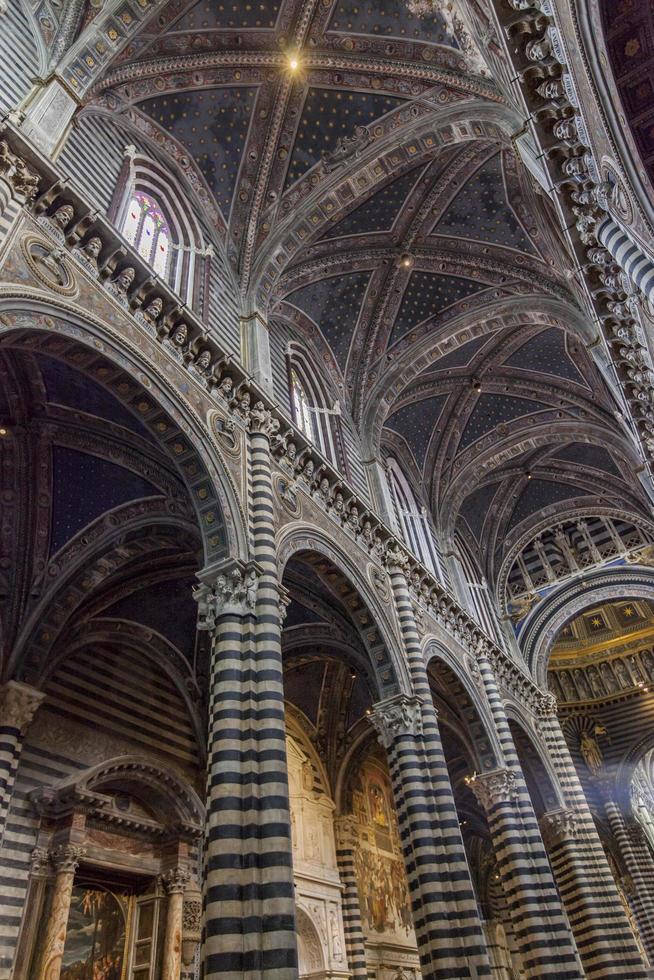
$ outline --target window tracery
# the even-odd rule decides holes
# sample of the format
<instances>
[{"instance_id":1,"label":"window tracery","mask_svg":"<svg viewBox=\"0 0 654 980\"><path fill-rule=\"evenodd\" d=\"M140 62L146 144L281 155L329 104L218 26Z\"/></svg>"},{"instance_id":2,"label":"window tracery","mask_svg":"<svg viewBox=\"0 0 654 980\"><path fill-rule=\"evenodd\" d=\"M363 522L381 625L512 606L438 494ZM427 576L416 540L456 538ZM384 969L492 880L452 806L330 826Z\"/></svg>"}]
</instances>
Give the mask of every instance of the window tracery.
<instances>
[{"instance_id":1,"label":"window tracery","mask_svg":"<svg viewBox=\"0 0 654 980\"><path fill-rule=\"evenodd\" d=\"M441 582L447 585L447 576L441 552L426 508L419 504L405 476L395 459L389 457L387 464L390 488L397 519L406 542L423 564L438 577Z\"/></svg>"},{"instance_id":2,"label":"window tracery","mask_svg":"<svg viewBox=\"0 0 654 980\"><path fill-rule=\"evenodd\" d=\"M296 424L326 458L348 473L347 460L344 452L339 403L336 399L331 405L326 391L311 369L303 353L290 345L288 352L289 383L293 413Z\"/></svg>"},{"instance_id":3,"label":"window tracery","mask_svg":"<svg viewBox=\"0 0 654 980\"><path fill-rule=\"evenodd\" d=\"M155 272L163 278L167 278L171 240L169 224L160 206L156 200L142 191L135 191L130 200L125 215L122 232L125 238L153 268Z\"/></svg>"}]
</instances>

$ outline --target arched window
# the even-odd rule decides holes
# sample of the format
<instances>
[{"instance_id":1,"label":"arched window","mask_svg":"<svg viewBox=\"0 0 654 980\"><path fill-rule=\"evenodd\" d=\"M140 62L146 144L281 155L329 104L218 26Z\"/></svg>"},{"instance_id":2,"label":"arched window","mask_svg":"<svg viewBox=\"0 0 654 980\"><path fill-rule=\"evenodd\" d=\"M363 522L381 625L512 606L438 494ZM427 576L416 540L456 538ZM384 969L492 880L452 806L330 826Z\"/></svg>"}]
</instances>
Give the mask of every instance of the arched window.
<instances>
[{"instance_id":1,"label":"arched window","mask_svg":"<svg viewBox=\"0 0 654 980\"><path fill-rule=\"evenodd\" d=\"M170 248L170 230L168 222L159 205L153 198L142 191L134 191L126 210L122 233L125 238L153 268L163 279L167 277Z\"/></svg>"},{"instance_id":2,"label":"arched window","mask_svg":"<svg viewBox=\"0 0 654 980\"><path fill-rule=\"evenodd\" d=\"M345 475L350 476L344 451L340 412L340 405L337 398L330 404L326 391L311 369L303 353L290 344L287 353L290 391L294 420L297 425L316 446L324 456L340 468L345 470Z\"/></svg>"},{"instance_id":3,"label":"arched window","mask_svg":"<svg viewBox=\"0 0 654 980\"><path fill-rule=\"evenodd\" d=\"M306 389L296 369L292 367L290 372L291 378L291 386L293 405L296 421L298 425L308 438L313 441L315 440L315 435L310 402Z\"/></svg>"},{"instance_id":4,"label":"arched window","mask_svg":"<svg viewBox=\"0 0 654 980\"><path fill-rule=\"evenodd\" d=\"M202 318L206 320L209 307L209 290L211 246L205 247L200 228L188 201L183 199L178 186L156 161L138 153L135 147L126 147L126 154L109 215L128 243L133 246L158 275Z\"/></svg>"},{"instance_id":5,"label":"arched window","mask_svg":"<svg viewBox=\"0 0 654 980\"><path fill-rule=\"evenodd\" d=\"M402 470L394 458L389 458L386 463L392 497L398 523L407 544L424 565L445 585L449 585L447 573L440 548L426 508L419 504Z\"/></svg>"},{"instance_id":6,"label":"arched window","mask_svg":"<svg viewBox=\"0 0 654 980\"><path fill-rule=\"evenodd\" d=\"M463 541L457 535L456 544L463 581L463 586L466 592L464 599L471 613L489 636L501 643L505 641L495 605L487 581L480 572L471 554Z\"/></svg>"}]
</instances>

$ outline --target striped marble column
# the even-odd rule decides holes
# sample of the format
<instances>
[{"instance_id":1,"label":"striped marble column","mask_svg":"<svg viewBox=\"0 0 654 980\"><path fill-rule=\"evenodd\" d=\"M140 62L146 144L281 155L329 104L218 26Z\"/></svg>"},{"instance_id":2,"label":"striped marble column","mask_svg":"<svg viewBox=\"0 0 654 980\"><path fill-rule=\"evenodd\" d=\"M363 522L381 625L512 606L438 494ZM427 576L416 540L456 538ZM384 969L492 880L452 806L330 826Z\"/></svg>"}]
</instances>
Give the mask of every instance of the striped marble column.
<instances>
[{"instance_id":1,"label":"striped marble column","mask_svg":"<svg viewBox=\"0 0 654 980\"><path fill-rule=\"evenodd\" d=\"M483 929L460 830L460 825L442 745L436 709L434 705L418 632L402 554L399 550L388 548L386 558L404 648L420 718L421 732L420 742L429 774L427 795L431 808L431 816L435 829L434 848L438 847L440 868L448 877L446 886L444 877L435 877L430 888L430 901L436 901L439 888L447 892L447 900L451 910L456 909L457 923L452 928L460 938L461 946L467 950L467 968L478 971L478 976L485 976L490 967Z\"/></svg>"},{"instance_id":2,"label":"striped marble column","mask_svg":"<svg viewBox=\"0 0 654 980\"><path fill-rule=\"evenodd\" d=\"M435 813L440 797L434 791L430 776L430 765L423 738L421 699L401 694L376 704L370 718L388 755L389 767L406 869L423 980L451 980L455 978L488 978L492 976L483 933L478 914L472 914L470 908L475 899L466 864L463 879L452 870L466 861L460 834L455 848L453 834L444 834ZM448 811L453 796L448 780L448 799L443 800Z\"/></svg>"},{"instance_id":3,"label":"striped marble column","mask_svg":"<svg viewBox=\"0 0 654 980\"><path fill-rule=\"evenodd\" d=\"M336 854L339 873L343 888L342 897L342 910L347 961L351 977L364 979L368 977L366 954L354 860L354 847L356 842L355 827L356 822L352 814L337 817L335 823L336 845Z\"/></svg>"},{"instance_id":4,"label":"striped marble column","mask_svg":"<svg viewBox=\"0 0 654 980\"><path fill-rule=\"evenodd\" d=\"M607 215L598 223L595 234L598 240L610 253L614 259L650 301L654 304L654 264L642 250L615 221L611 215Z\"/></svg>"},{"instance_id":5,"label":"striped marble column","mask_svg":"<svg viewBox=\"0 0 654 980\"><path fill-rule=\"evenodd\" d=\"M13 789L24 737L37 709L45 697L44 693L20 682L10 681L0 688L0 848L1 848L10 807Z\"/></svg>"},{"instance_id":6,"label":"striped marble column","mask_svg":"<svg viewBox=\"0 0 654 980\"><path fill-rule=\"evenodd\" d=\"M289 980L298 977L289 798L286 759L281 640L281 620L275 545L269 439L275 428L269 414L259 404L253 409L250 436L250 511L254 561L244 566L234 561L215 572L203 572L197 595L200 607L200 627L214 632L210 686L207 803L204 898L204 956L204 977Z\"/></svg>"},{"instance_id":7,"label":"striped marble column","mask_svg":"<svg viewBox=\"0 0 654 980\"><path fill-rule=\"evenodd\" d=\"M494 673L483 644L477 650L477 665L499 738L505 766L473 778L469 784L487 815L502 882L512 919L514 934L527 976L577 980L584 975L575 941L553 877L530 796L524 778Z\"/></svg>"},{"instance_id":8,"label":"striped marble column","mask_svg":"<svg viewBox=\"0 0 654 980\"><path fill-rule=\"evenodd\" d=\"M539 726L565 801L565 807L544 816L540 823L545 826L543 835L559 890L564 903L586 974L590 978L622 977L626 980L641 980L647 974L623 906L580 781L558 719L556 701L552 695L544 695L539 702Z\"/></svg>"},{"instance_id":9,"label":"striped marble column","mask_svg":"<svg viewBox=\"0 0 654 980\"><path fill-rule=\"evenodd\" d=\"M651 858L641 850L639 838L628 825L618 803L610 798L606 798L604 804L609 825L630 878L633 883L633 894L630 899L642 942L650 962L654 962L654 891L652 887L651 875L646 864L651 864Z\"/></svg>"}]
</instances>

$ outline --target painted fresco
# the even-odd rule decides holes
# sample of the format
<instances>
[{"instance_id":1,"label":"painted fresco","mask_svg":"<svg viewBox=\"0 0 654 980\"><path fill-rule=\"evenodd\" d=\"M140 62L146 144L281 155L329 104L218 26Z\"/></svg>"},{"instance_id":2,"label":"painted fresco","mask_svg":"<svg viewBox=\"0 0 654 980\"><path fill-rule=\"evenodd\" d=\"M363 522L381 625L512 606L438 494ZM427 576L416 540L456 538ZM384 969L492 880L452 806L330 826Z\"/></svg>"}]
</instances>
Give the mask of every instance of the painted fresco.
<instances>
[{"instance_id":1,"label":"painted fresco","mask_svg":"<svg viewBox=\"0 0 654 980\"><path fill-rule=\"evenodd\" d=\"M388 777L382 767L369 759L362 766L352 786L352 809L357 821L358 842L354 857L363 927L367 940L415 947L406 877Z\"/></svg>"},{"instance_id":2,"label":"painted fresco","mask_svg":"<svg viewBox=\"0 0 654 980\"><path fill-rule=\"evenodd\" d=\"M129 901L128 896L116 894L93 885L75 885L73 891L61 972L61 980L121 980L125 973L127 924Z\"/></svg>"}]
</instances>

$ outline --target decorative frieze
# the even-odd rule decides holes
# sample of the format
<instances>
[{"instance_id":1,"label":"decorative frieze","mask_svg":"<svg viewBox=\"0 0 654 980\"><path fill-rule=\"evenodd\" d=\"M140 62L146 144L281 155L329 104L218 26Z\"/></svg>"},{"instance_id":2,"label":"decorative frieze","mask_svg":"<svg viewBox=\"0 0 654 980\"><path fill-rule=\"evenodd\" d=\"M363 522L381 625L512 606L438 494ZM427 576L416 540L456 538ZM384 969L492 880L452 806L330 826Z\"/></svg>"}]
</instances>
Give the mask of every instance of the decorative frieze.
<instances>
[{"instance_id":1,"label":"decorative frieze","mask_svg":"<svg viewBox=\"0 0 654 980\"><path fill-rule=\"evenodd\" d=\"M379 741L387 750L400 735L410 735L416 737L422 735L422 702L420 698L400 694L375 705L374 710L368 717L378 734Z\"/></svg>"}]
</instances>

